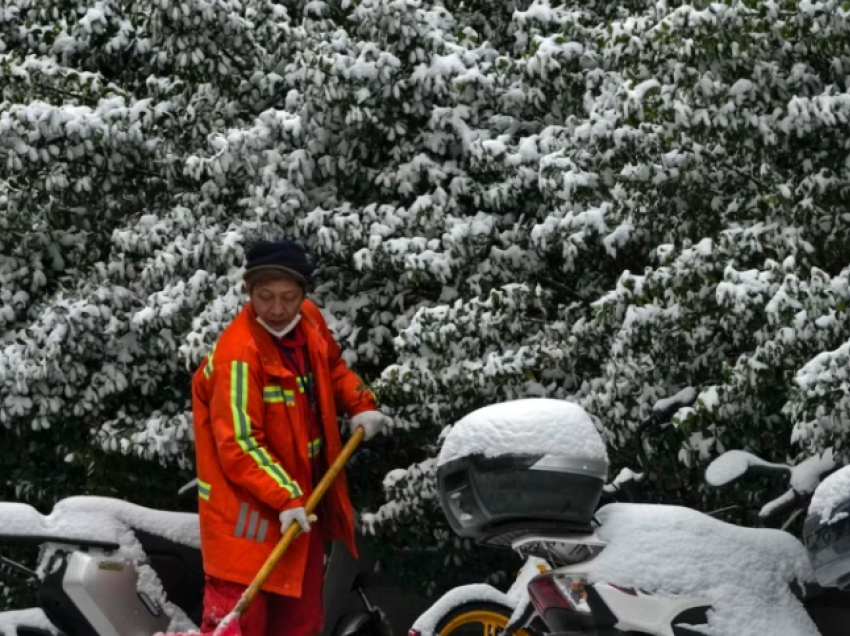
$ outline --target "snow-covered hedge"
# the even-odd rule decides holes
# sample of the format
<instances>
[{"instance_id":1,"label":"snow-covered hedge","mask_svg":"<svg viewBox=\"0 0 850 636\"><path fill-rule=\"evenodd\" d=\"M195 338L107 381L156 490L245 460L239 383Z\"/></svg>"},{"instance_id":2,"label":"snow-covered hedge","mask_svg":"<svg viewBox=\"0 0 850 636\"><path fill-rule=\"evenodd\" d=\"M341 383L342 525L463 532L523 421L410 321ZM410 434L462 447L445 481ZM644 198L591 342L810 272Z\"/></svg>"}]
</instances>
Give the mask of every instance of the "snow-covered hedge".
<instances>
[{"instance_id":1,"label":"snow-covered hedge","mask_svg":"<svg viewBox=\"0 0 850 636\"><path fill-rule=\"evenodd\" d=\"M664 475L693 500L698 467L726 447L748 448L771 460L832 445L840 456L850 411L846 391L850 246L848 224L848 13L842 2L765 3L519 2L392 0L154 0L6 0L0 16L0 421L16 443L0 446L0 463L16 497L49 497L63 487L19 459L27 448L50 466L79 465L84 476L96 460L89 446L192 467L188 377L242 301L239 266L246 242L256 237L298 236L315 252L320 269L317 299L325 307L351 363L372 381L398 426L358 485L374 489L388 471L385 506L371 505L378 530L406 544L443 545L432 491L439 430L486 403L517 397L573 397L597 417L613 445L622 445L656 399L695 385L702 400L678 422L670 453L655 453ZM460 543L445 558L471 558Z\"/></svg>"}]
</instances>

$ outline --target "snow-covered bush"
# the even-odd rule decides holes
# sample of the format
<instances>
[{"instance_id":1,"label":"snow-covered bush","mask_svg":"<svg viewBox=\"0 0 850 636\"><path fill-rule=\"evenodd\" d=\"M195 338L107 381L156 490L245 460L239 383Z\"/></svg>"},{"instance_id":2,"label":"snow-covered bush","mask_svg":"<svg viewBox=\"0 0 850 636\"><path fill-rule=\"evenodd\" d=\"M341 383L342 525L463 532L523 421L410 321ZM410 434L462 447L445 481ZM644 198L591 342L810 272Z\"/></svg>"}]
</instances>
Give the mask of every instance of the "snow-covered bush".
<instances>
[{"instance_id":1,"label":"snow-covered bush","mask_svg":"<svg viewBox=\"0 0 850 636\"><path fill-rule=\"evenodd\" d=\"M697 502L701 464L726 447L744 447L776 461L803 449L833 446L840 455L850 404L843 391L848 321L847 127L848 13L839 1L796 3L517 2L394 0L154 0L8 0L0 11L0 418L10 442L0 446L7 495L42 501L85 483L105 452L192 469L189 375L242 303L239 266L246 243L256 237L297 236L316 254L320 283L316 293L352 363L374 386L398 428L356 461L355 492L385 546L446 547L439 557L469 566L454 573L468 582L477 553L448 535L433 496L433 459L440 429L483 404L522 396L573 397L595 415L616 449L658 398L695 385L702 396L654 454L666 486ZM386 502L373 493L389 470ZM51 467L34 471L23 453Z\"/></svg>"},{"instance_id":2,"label":"snow-covered bush","mask_svg":"<svg viewBox=\"0 0 850 636\"><path fill-rule=\"evenodd\" d=\"M599 419L614 444L622 446L656 399L691 384L701 390L698 404L682 413L654 455L654 483L670 491L672 499L701 504L715 496L700 484L706 461L727 448L747 448L776 461L805 456L830 445L841 455L850 400L845 395L848 322L848 164L850 99L846 77L850 59L842 44L849 28L847 8L836 2L765 4L734 2L704 4L575 2L555 8L539 2L515 13L494 66L478 63L476 100L503 85L498 107L457 131L468 150L459 163L471 171L479 166L477 140L502 193L522 179L525 189L506 210L489 210L493 241L475 272L489 283L480 299L465 279L459 279L458 297L421 310L396 338L401 359L382 373L383 390L395 395L401 418L422 424L421 440L436 440L433 431L488 401L535 395L576 398ZM402 523L434 509L433 462L426 460L386 484L389 501L372 519L379 528L392 518ZM470 211L480 225L483 196ZM455 117L471 112L459 97Z\"/></svg>"}]
</instances>

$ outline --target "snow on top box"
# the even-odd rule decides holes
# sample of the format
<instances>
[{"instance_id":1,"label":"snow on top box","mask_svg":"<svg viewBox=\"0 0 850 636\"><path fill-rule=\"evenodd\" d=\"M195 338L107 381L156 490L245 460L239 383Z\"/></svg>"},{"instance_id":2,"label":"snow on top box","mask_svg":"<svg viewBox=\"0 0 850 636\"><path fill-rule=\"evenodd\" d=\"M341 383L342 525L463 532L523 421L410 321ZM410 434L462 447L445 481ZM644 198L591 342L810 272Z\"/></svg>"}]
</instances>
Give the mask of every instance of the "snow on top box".
<instances>
[{"instance_id":1,"label":"snow on top box","mask_svg":"<svg viewBox=\"0 0 850 636\"><path fill-rule=\"evenodd\" d=\"M603 440L589 416L580 406L569 402L550 399L524 399L487 406L467 415L445 433L438 461L437 480L441 506L454 532L485 544L507 545L517 528L557 529L578 532L589 532L594 511L597 507L608 470L607 452Z\"/></svg>"},{"instance_id":2,"label":"snow on top box","mask_svg":"<svg viewBox=\"0 0 850 636\"><path fill-rule=\"evenodd\" d=\"M444 435L438 466L460 458L478 454L488 457L495 457L503 455L551 455L603 461L607 464L607 451L603 440L588 413L577 404L561 400L541 398L533 398L510 401L486 406L469 414L447 429Z\"/></svg>"}]
</instances>

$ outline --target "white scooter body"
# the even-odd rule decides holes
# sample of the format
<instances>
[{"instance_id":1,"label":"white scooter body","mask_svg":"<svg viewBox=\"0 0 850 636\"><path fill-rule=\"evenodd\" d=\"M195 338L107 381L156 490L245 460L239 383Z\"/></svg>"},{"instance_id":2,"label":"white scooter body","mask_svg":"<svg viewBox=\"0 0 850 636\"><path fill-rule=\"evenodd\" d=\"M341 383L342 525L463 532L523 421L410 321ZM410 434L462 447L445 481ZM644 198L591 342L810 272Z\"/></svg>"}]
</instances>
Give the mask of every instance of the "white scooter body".
<instances>
[{"instance_id":1,"label":"white scooter body","mask_svg":"<svg viewBox=\"0 0 850 636\"><path fill-rule=\"evenodd\" d=\"M529 583L530 600L553 633L586 634L637 634L649 636L698 636L697 628L708 624L708 614L713 604L711 598L685 594L678 596L652 594L603 582L589 582L588 572L594 571L593 562L606 548L606 544L595 535L565 539L540 538L535 546L535 537L528 537L515 544L515 548L528 551L546 549L557 562L563 563L562 556L568 553L578 554L583 549L590 554L588 558L561 565L550 572L538 576ZM786 580L808 618L810 629L805 633L819 633L823 636L846 636L850 618L850 552L842 537L849 535L846 524L824 539L815 523L806 544L810 560L815 554L815 575L821 586L809 580L805 582ZM744 463L737 468L740 475L751 472L791 474L790 467L770 464L734 450L724 461L723 456L716 461L728 464L724 468L727 473L732 459ZM761 518L775 517L778 511L791 509L791 521L804 509L808 493L791 490L791 495L786 495L763 507ZM844 519L850 506L846 501L834 516L835 524ZM702 534L703 540L711 542L714 536ZM767 533L778 533L778 529L762 529ZM850 484L850 471L842 483ZM730 575L734 576L735 564L731 564ZM818 475L818 483L829 470ZM604 571L612 572L610 561ZM733 482L728 474L727 481L721 485ZM749 532L758 533L760 529L752 528ZM613 504L625 507L633 504ZM704 584L712 584L709 577ZM850 501L850 491L845 500Z\"/></svg>"},{"instance_id":2,"label":"white scooter body","mask_svg":"<svg viewBox=\"0 0 850 636\"><path fill-rule=\"evenodd\" d=\"M621 632L645 634L649 636L681 636L688 633L680 625L675 632L672 626L678 622L687 624L689 620L681 620L693 612L702 617L711 604L711 600L704 598L668 598L647 594L634 590L628 590L605 583L596 583L586 585L598 595L615 619L612 627ZM588 562L557 568L557 573L562 576L582 580L586 578Z\"/></svg>"},{"instance_id":3,"label":"white scooter body","mask_svg":"<svg viewBox=\"0 0 850 636\"><path fill-rule=\"evenodd\" d=\"M692 624L703 619L711 604L710 599L694 597L668 598L644 593L637 590L629 590L607 583L600 582L581 584L589 598L586 602L597 605L601 601L614 619L604 626L625 633L637 633L649 636L681 636L694 633L679 625L674 632L674 624ZM594 558L604 550L606 543L595 534L589 535L579 535L571 537L527 536L515 542L512 547L520 553L547 553L552 561L562 563L566 560L573 562L536 577L529 585L530 601L535 607L536 613L545 619L547 607L535 599L535 586L540 584L541 580L555 576L560 580L586 581L588 568ZM583 602L577 599L578 605Z\"/></svg>"},{"instance_id":4,"label":"white scooter body","mask_svg":"<svg viewBox=\"0 0 850 636\"><path fill-rule=\"evenodd\" d=\"M544 569L548 572L532 580L536 581L556 573L566 578L585 579L588 566L605 546L605 542L593 535L557 536L526 535L512 542L512 549L527 558L526 565L509 593L504 595L494 588L486 590L484 585L464 586L448 591L434 607L413 625L410 633L419 636L434 636L433 625L438 624L437 616L469 602L472 595L476 593L484 600L502 599L506 604L512 598L516 604L511 606L513 617L505 632L509 634L514 630L526 627L538 616L545 617L545 608L536 605L528 593L518 594L513 590L519 585L528 584L528 573ZM649 636L697 636L698 632L689 630L683 626L703 619L712 602L704 598L667 598L624 589L604 583L587 585L615 618L609 627L623 633L637 633ZM551 563L573 562L553 570ZM534 593L530 585L528 592Z\"/></svg>"},{"instance_id":5,"label":"white scooter body","mask_svg":"<svg viewBox=\"0 0 850 636\"><path fill-rule=\"evenodd\" d=\"M641 632L655 636L679 636L673 632L674 622L689 610L702 610L710 605L709 599L673 599L654 596L641 593L629 594L619 588L606 584L596 584L592 586L597 592L617 619L616 628L624 632Z\"/></svg>"}]
</instances>

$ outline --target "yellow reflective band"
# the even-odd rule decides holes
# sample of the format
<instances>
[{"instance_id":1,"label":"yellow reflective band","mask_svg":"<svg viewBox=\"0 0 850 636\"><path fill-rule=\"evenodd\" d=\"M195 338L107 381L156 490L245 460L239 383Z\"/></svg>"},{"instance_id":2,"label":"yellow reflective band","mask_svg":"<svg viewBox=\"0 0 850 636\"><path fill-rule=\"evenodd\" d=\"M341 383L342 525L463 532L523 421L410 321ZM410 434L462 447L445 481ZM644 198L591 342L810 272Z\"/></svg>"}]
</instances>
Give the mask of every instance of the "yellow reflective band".
<instances>
[{"instance_id":1,"label":"yellow reflective band","mask_svg":"<svg viewBox=\"0 0 850 636\"><path fill-rule=\"evenodd\" d=\"M205 377L209 378L213 371L213 359L214 353L218 342L214 343L212 348L207 356L207 362L204 368L204 373Z\"/></svg>"},{"instance_id":2,"label":"yellow reflective band","mask_svg":"<svg viewBox=\"0 0 850 636\"><path fill-rule=\"evenodd\" d=\"M211 486L198 478L197 485L199 499L200 498L204 500L209 500L210 495L211 491Z\"/></svg>"},{"instance_id":3,"label":"yellow reflective band","mask_svg":"<svg viewBox=\"0 0 850 636\"><path fill-rule=\"evenodd\" d=\"M284 393L282 388L278 386L267 386L263 388L263 401L269 403L279 403L284 401Z\"/></svg>"},{"instance_id":4,"label":"yellow reflective band","mask_svg":"<svg viewBox=\"0 0 850 636\"><path fill-rule=\"evenodd\" d=\"M298 485L291 479L280 465L272 460L267 451L259 445L251 433L250 420L247 411L247 404L249 388L249 371L247 363L234 361L231 368L231 405L234 427L235 439L242 449L282 488L288 491L292 497L299 497L302 493Z\"/></svg>"},{"instance_id":5,"label":"yellow reflective band","mask_svg":"<svg viewBox=\"0 0 850 636\"><path fill-rule=\"evenodd\" d=\"M294 391L290 390L283 390L283 396L287 406L291 407L295 405L295 395Z\"/></svg>"},{"instance_id":6,"label":"yellow reflective band","mask_svg":"<svg viewBox=\"0 0 850 636\"><path fill-rule=\"evenodd\" d=\"M323 438L318 438L308 443L308 457L312 459L316 457L320 452L323 442Z\"/></svg>"},{"instance_id":7,"label":"yellow reflective band","mask_svg":"<svg viewBox=\"0 0 850 636\"><path fill-rule=\"evenodd\" d=\"M304 393L305 391L305 379L302 377L297 377L297 383L299 391L299 393Z\"/></svg>"}]
</instances>

